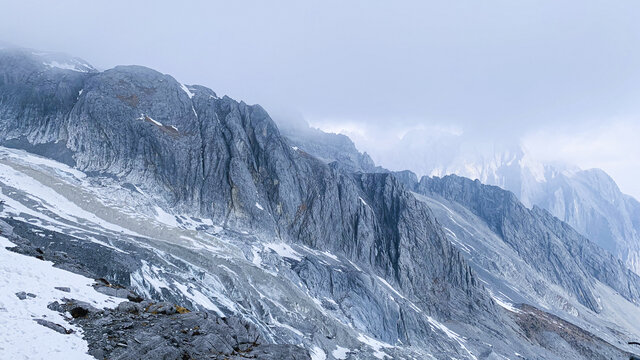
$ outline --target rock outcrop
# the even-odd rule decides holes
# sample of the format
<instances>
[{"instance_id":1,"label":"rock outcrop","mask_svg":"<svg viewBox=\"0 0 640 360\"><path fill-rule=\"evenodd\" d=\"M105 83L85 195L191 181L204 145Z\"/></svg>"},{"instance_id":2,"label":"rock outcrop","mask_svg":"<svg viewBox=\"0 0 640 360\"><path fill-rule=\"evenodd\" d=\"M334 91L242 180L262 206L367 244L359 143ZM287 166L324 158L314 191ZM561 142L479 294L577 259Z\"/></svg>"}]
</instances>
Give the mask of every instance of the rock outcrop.
<instances>
[{"instance_id":1,"label":"rock outcrop","mask_svg":"<svg viewBox=\"0 0 640 360\"><path fill-rule=\"evenodd\" d=\"M424 177L416 184L407 183L415 192L427 194L436 194L466 207L479 217L529 264L554 282L572 293L582 304L595 311L599 311L601 306L597 297L593 292L594 280L598 280L614 289L631 302L638 302L640 298L640 278L626 267L623 262L611 254L601 249L594 243L580 234L568 225L541 208L535 206L530 210L519 201L514 194L495 186L484 185L476 181L451 175L443 178L432 178Z\"/></svg>"},{"instance_id":2,"label":"rock outcrop","mask_svg":"<svg viewBox=\"0 0 640 360\"><path fill-rule=\"evenodd\" d=\"M492 306L479 288L463 259L444 237L426 206L416 201L389 175L355 175L337 165L328 165L316 158L292 149L264 109L237 102L227 97L219 98L212 90L199 86L184 86L171 77L141 66L121 66L99 73L49 68L37 61L37 56L20 52L3 52L0 56L0 74L4 80L0 85L0 129L12 129L1 136L0 143L10 144L13 140L25 138L31 146L63 144L77 168L86 172L117 177L163 198L174 208L208 217L217 223L341 253L386 278L438 313L445 314L456 308L444 300L463 303L468 307L490 310ZM18 75L11 66L25 57ZM27 78L34 79L27 88L24 83Z\"/></svg>"},{"instance_id":3,"label":"rock outcrop","mask_svg":"<svg viewBox=\"0 0 640 360\"><path fill-rule=\"evenodd\" d=\"M99 359L194 359L204 358L215 359L244 359L248 358L269 359L310 359L308 352L299 346L273 344L262 338L256 327L237 317L221 318L211 312L192 312L180 306L168 303L156 303L146 300L139 303L126 301L119 304L117 308L91 311L85 310L82 314L74 315L79 308L84 309L83 305L71 299L62 304L54 302L48 306L62 312L70 312L74 317L73 323L79 325L83 330L83 336L89 345L89 354ZM61 333L69 333L66 329L60 325L38 319L38 323Z\"/></svg>"}]
</instances>

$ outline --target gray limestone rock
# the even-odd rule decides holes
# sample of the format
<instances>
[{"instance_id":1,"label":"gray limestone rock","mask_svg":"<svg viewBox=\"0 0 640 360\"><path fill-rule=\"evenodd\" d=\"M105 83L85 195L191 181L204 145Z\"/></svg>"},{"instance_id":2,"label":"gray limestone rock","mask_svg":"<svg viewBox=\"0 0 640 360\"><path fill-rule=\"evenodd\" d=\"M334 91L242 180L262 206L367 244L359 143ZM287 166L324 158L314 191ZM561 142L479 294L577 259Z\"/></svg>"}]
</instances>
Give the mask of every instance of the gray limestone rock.
<instances>
[{"instance_id":1,"label":"gray limestone rock","mask_svg":"<svg viewBox=\"0 0 640 360\"><path fill-rule=\"evenodd\" d=\"M60 325L47 320L41 319L34 319L35 322L52 330L62 334L70 334L74 332L74 331L70 329L66 329L66 328Z\"/></svg>"},{"instance_id":2,"label":"gray limestone rock","mask_svg":"<svg viewBox=\"0 0 640 360\"><path fill-rule=\"evenodd\" d=\"M232 359L249 358L272 359L309 359L307 352L302 348L291 345L274 345L263 339L255 327L236 317L221 318L212 313L202 312L176 313L174 304L162 303L150 305L146 311L151 316L144 316L139 312L130 311L135 308L140 308L142 304L123 302L116 309L95 313L73 320L84 329L84 338L89 342L89 353L94 356L112 359L131 359L154 358L172 359L197 358Z\"/></svg>"},{"instance_id":3,"label":"gray limestone rock","mask_svg":"<svg viewBox=\"0 0 640 360\"><path fill-rule=\"evenodd\" d=\"M330 148L303 140L312 150L299 152L295 140L284 138L263 107L238 102L204 87L182 85L170 76L139 66L120 66L100 73L83 66L84 72L52 68L41 58L25 51L1 50L0 55L0 144L17 147L71 164L96 179L107 178L146 194L157 203L183 214L208 219L226 229L223 236L249 260L220 258L169 243L135 237L117 243L122 253L55 231L41 231L47 239L29 234L34 225L17 219L5 219L12 228L15 251L53 261L64 269L107 280L94 288L103 293L141 302L137 305L127 302L112 310L98 310L77 301L50 307L65 307L84 330L91 354L112 359L165 358L308 358L307 350L289 344L320 344L334 350L339 341L347 342L354 357L384 356L381 349L400 358L415 351L439 358L474 358L473 352L495 358L512 353L514 348L527 355L541 352L540 359L559 354L554 346L532 345L515 319L495 304L460 251L449 240L430 208L408 190L435 192L469 207L537 270L576 295L585 306L598 310L591 285L596 278L632 299L638 299L637 282L604 255L596 255L588 243L540 211L524 208L507 195L467 182L434 183L371 168L367 157L359 157L342 137ZM219 315L204 310L188 312L174 304L212 288L226 297ZM265 251L253 255L258 245L268 241L286 242L304 254L285 258ZM145 301L124 289L110 286L109 282L147 291ZM219 264L231 269L225 276L214 273ZM170 269L149 270L148 264L164 264ZM162 286L145 286L152 275ZM282 301L296 311L283 311ZM566 255L578 259L563 263ZM572 349L568 358L580 358ZM246 316L220 316L236 312Z\"/></svg>"},{"instance_id":4,"label":"gray limestone rock","mask_svg":"<svg viewBox=\"0 0 640 360\"><path fill-rule=\"evenodd\" d=\"M594 280L600 281L614 289L631 302L640 300L640 277L632 272L618 259L581 235L568 225L539 207L527 208L517 200L514 194L494 186L483 185L479 182L451 175L443 178L430 178L424 177L413 187L417 192L438 195L461 204L486 221L490 228L494 231L526 261L537 270L543 273L554 282L571 292L584 305L595 311L601 310L597 299L593 292Z\"/></svg>"},{"instance_id":5,"label":"gray limestone rock","mask_svg":"<svg viewBox=\"0 0 640 360\"><path fill-rule=\"evenodd\" d=\"M464 260L448 242L426 206L416 201L388 174L353 174L336 163L328 165L315 158L293 150L263 108L239 103L227 97L220 98L211 90L198 86L184 86L169 76L140 66L119 66L104 72L73 74L76 93L65 95L65 117L57 113L47 124L48 138L37 141L64 143L78 168L90 173L106 174L140 186L163 199L177 210L209 217L216 223L294 242L339 253L373 271L418 299L429 310L447 317L467 308L491 312L491 304L478 286ZM19 112L20 108L37 105L24 94L23 77L11 75L0 86L0 94L5 94L0 117L0 128L12 128L17 133L16 123L22 124L33 132L42 132L41 113ZM31 59L20 68L23 73L42 71L41 67ZM53 94L53 90L35 85L38 93ZM55 73L53 81L72 81ZM13 73L14 69L6 65L0 72ZM57 102L46 107L62 108ZM36 99L49 99L40 94ZM17 55L3 55L13 59ZM8 140L12 135L2 135Z\"/></svg>"},{"instance_id":6,"label":"gray limestone rock","mask_svg":"<svg viewBox=\"0 0 640 360\"><path fill-rule=\"evenodd\" d=\"M136 313L142 312L144 309L139 303L129 302L131 301L127 301L120 303L117 308L117 310L121 312Z\"/></svg>"}]
</instances>

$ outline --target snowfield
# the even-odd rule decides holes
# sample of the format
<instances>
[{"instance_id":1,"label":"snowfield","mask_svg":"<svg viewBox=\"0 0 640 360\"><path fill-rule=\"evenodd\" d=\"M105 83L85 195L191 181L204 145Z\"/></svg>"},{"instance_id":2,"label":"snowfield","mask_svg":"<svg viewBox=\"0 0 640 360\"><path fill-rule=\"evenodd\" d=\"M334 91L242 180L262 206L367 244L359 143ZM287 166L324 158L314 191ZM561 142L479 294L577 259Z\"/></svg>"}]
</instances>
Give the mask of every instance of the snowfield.
<instances>
[{"instance_id":1,"label":"snowfield","mask_svg":"<svg viewBox=\"0 0 640 360\"><path fill-rule=\"evenodd\" d=\"M11 252L5 248L15 246L7 238L0 236L0 359L94 359L87 354L88 345L82 338L82 330L68 323L66 317L56 311L47 308L48 304L66 297L88 302L97 308L114 307L122 300L98 293L92 288L93 280L64 270L53 267L54 263ZM36 323L35 319L44 319L60 325L67 329L74 330L72 334L62 334ZM23 301L15 294L22 291L36 295L36 297L27 296ZM68 287L70 292L61 291L54 287Z\"/></svg>"}]
</instances>

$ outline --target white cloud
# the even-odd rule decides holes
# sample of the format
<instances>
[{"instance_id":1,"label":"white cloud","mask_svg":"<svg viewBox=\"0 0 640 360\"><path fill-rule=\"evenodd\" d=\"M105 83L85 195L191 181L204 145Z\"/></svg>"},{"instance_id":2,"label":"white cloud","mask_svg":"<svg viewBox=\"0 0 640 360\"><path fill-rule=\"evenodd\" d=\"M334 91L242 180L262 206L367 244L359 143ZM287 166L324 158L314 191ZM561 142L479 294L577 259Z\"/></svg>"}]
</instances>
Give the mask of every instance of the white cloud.
<instances>
[{"instance_id":1,"label":"white cloud","mask_svg":"<svg viewBox=\"0 0 640 360\"><path fill-rule=\"evenodd\" d=\"M640 145L638 137L640 133L640 120L614 120L592 128L579 130L569 127L547 127L532 133L523 138L523 144L534 157L545 162L556 161L574 164L584 169L593 168L598 168L602 169L611 175L622 191L640 200Z\"/></svg>"},{"instance_id":2,"label":"white cloud","mask_svg":"<svg viewBox=\"0 0 640 360\"><path fill-rule=\"evenodd\" d=\"M444 125L427 122L423 120L408 120L398 121L391 119L385 121L379 120L373 121L359 120L361 121L334 119L310 120L309 125L326 132L346 135L354 142L359 150L368 152L378 164L395 170L399 164L394 161L387 164L388 157L393 157L403 149L410 151L417 155L427 147L431 149L434 144L445 138L458 137L463 134L462 128L454 125Z\"/></svg>"}]
</instances>

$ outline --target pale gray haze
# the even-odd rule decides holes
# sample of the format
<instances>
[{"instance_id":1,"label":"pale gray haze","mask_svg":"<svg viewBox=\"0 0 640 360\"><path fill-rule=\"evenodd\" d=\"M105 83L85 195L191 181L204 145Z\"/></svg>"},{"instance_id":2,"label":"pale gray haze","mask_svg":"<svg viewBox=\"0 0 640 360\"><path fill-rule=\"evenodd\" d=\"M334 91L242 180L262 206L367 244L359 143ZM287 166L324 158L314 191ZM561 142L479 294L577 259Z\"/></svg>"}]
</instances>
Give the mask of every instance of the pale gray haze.
<instances>
[{"instance_id":1,"label":"pale gray haze","mask_svg":"<svg viewBox=\"0 0 640 360\"><path fill-rule=\"evenodd\" d=\"M278 122L302 118L315 127L350 135L360 150L367 150L380 165L394 169L401 165L411 167L429 146L421 147L419 142L452 138L507 147L522 143L539 160L568 162L584 168L599 167L611 174L622 190L640 199L640 100L640 1L316 1L193 1L175 2L153 1L0 1L0 40L20 46L68 53L83 58L102 70L120 64L141 64L172 75L185 84L203 84L218 92L246 102L262 104Z\"/></svg>"}]
</instances>

